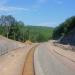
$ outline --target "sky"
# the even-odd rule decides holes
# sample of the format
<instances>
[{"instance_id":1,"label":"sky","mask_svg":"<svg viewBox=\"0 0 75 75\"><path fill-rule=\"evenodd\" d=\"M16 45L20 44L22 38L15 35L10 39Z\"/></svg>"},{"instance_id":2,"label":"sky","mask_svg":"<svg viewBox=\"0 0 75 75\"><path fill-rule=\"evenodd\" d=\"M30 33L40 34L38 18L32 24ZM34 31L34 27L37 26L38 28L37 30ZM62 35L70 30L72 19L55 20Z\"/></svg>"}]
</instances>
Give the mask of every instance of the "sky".
<instances>
[{"instance_id":1,"label":"sky","mask_svg":"<svg viewBox=\"0 0 75 75\"><path fill-rule=\"evenodd\" d=\"M3 15L11 15L15 17L19 22L19 20L23 21L26 25L43 26L55 27L57 26L61 23L63 22L68 18L72 16L75 16L75 0L0 0L0 16Z\"/></svg>"}]
</instances>

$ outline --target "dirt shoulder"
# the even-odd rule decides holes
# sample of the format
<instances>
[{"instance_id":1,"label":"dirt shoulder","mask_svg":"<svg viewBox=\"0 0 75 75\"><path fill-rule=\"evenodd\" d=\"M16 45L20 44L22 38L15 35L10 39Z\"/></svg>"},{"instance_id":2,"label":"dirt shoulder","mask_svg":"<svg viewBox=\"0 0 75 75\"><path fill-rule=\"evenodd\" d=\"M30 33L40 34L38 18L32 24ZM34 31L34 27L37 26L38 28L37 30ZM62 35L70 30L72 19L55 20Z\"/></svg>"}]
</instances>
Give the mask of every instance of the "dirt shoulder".
<instances>
[{"instance_id":1,"label":"dirt shoulder","mask_svg":"<svg viewBox=\"0 0 75 75\"><path fill-rule=\"evenodd\" d=\"M26 61L26 57L28 53L33 46L34 46L36 45L32 45L30 46L28 45L22 48L20 48L17 50L12 51L0 57L0 75L22 75L23 68L24 66L24 62Z\"/></svg>"},{"instance_id":2,"label":"dirt shoulder","mask_svg":"<svg viewBox=\"0 0 75 75\"><path fill-rule=\"evenodd\" d=\"M34 53L36 46L32 48L31 49L28 54L27 53L26 60L24 66L22 75L35 75L34 64Z\"/></svg>"},{"instance_id":3,"label":"dirt shoulder","mask_svg":"<svg viewBox=\"0 0 75 75\"><path fill-rule=\"evenodd\" d=\"M57 53L65 57L73 62L75 62L75 52L71 51L72 50L67 50L60 47L56 46L49 42L49 46L53 47L53 50Z\"/></svg>"}]
</instances>

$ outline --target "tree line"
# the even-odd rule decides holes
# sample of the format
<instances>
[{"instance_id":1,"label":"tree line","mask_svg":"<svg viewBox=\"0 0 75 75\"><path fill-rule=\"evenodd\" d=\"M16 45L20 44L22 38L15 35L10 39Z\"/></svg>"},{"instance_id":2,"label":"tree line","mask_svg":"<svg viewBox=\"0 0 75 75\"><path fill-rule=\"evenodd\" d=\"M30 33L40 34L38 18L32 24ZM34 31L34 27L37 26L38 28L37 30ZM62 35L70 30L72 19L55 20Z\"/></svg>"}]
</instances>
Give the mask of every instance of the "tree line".
<instances>
[{"instance_id":1,"label":"tree line","mask_svg":"<svg viewBox=\"0 0 75 75\"><path fill-rule=\"evenodd\" d=\"M75 16L73 16L69 18L62 23L57 27L54 29L53 34L53 39L57 39L62 38L66 35L68 35L74 28L75 30Z\"/></svg>"},{"instance_id":2,"label":"tree line","mask_svg":"<svg viewBox=\"0 0 75 75\"><path fill-rule=\"evenodd\" d=\"M25 42L27 40L29 40L33 42L40 42L49 41L47 40L52 39L53 28L48 27L44 27L38 26L40 27L36 26L29 26L25 25L22 21L18 21L11 15L7 15L9 16L2 15L0 18L0 35L2 35L8 38L18 41Z\"/></svg>"}]
</instances>

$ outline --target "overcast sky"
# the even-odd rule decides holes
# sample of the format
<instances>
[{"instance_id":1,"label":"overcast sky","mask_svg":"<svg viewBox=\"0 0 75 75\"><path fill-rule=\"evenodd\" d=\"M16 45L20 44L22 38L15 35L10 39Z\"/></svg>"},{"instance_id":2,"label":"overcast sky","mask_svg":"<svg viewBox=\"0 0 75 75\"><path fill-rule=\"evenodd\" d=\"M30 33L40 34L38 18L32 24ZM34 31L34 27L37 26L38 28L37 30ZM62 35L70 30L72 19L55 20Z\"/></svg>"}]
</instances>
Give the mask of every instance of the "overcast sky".
<instances>
[{"instance_id":1,"label":"overcast sky","mask_svg":"<svg viewBox=\"0 0 75 75\"><path fill-rule=\"evenodd\" d=\"M75 0L0 0L0 15L13 15L17 20L21 20L22 21L26 24L35 25L47 26L54 27L58 25L66 19L71 16L75 15Z\"/></svg>"}]
</instances>

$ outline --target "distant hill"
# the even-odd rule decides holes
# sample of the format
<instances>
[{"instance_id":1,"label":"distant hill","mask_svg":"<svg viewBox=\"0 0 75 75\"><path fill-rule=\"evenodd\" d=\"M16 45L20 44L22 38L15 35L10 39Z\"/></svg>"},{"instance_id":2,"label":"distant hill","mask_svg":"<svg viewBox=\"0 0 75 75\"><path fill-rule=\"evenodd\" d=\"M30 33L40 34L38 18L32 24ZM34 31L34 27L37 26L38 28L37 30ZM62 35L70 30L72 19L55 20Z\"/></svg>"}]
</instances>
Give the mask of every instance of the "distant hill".
<instances>
[{"instance_id":1,"label":"distant hill","mask_svg":"<svg viewBox=\"0 0 75 75\"><path fill-rule=\"evenodd\" d=\"M38 42L39 41L39 42L48 41L48 40L52 39L53 30L54 28L51 27L45 27L45 26L27 26L25 27L26 30L29 30L29 34L30 36L29 37L31 40L34 41L36 40ZM33 38L32 40L31 38ZM37 40L36 39L37 39Z\"/></svg>"}]
</instances>

